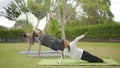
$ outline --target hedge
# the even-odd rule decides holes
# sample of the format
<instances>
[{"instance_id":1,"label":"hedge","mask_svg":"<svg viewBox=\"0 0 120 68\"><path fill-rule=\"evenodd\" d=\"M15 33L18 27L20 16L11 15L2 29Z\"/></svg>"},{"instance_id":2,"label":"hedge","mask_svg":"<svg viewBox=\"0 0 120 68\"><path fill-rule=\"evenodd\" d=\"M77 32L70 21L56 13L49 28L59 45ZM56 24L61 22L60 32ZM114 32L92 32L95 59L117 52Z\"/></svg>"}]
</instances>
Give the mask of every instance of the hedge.
<instances>
[{"instance_id":1,"label":"hedge","mask_svg":"<svg viewBox=\"0 0 120 68\"><path fill-rule=\"evenodd\" d=\"M78 36L83 34L87 31L89 31L86 37L84 38L92 40L90 39L107 39L107 40L111 39L115 39L120 40L120 25L119 25L115 23L106 23L104 24L90 25L86 26L74 27L75 28L71 27L66 27L65 29L66 37L68 40L72 40ZM23 40L23 37L22 36L24 31L21 29L13 29L7 30L9 29L4 29L0 28L0 40L2 40L2 42L14 41L14 40L18 41ZM58 36L57 34L56 36ZM59 36L61 36L60 34Z\"/></svg>"},{"instance_id":2,"label":"hedge","mask_svg":"<svg viewBox=\"0 0 120 68\"><path fill-rule=\"evenodd\" d=\"M89 25L87 26L75 27L74 28L68 27L65 29L66 33L66 35L67 39L72 40L76 37L83 34L87 31L89 31L87 36L86 37L86 38L91 39L99 39L97 38L102 39L112 39L110 38L114 39L115 38L120 39L120 25L119 25L115 23L104 23L106 24L102 24L92 25L91 26Z\"/></svg>"},{"instance_id":3,"label":"hedge","mask_svg":"<svg viewBox=\"0 0 120 68\"><path fill-rule=\"evenodd\" d=\"M5 29L0 29L0 38L2 41L0 42L8 42L10 40L15 40L13 41L17 40L16 41L19 39L20 40L21 39L22 41L23 30L21 29L9 29L11 30L7 29L3 28Z\"/></svg>"}]
</instances>

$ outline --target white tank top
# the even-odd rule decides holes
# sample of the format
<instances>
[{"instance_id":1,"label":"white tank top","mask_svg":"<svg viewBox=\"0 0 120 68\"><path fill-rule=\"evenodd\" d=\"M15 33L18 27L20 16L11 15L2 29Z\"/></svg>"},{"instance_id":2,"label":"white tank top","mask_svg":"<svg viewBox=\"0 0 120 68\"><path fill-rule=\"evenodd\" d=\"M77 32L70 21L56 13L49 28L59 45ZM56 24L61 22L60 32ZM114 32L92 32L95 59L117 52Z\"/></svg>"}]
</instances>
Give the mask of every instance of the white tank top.
<instances>
[{"instance_id":1,"label":"white tank top","mask_svg":"<svg viewBox=\"0 0 120 68\"><path fill-rule=\"evenodd\" d=\"M77 48L76 45L79 40L85 36L86 35L82 35L80 36L79 36L74 40L72 42L71 41L69 45L70 47L70 51L68 51L68 48L65 48L63 52L63 54L68 56L76 60L80 60L83 54L83 49Z\"/></svg>"},{"instance_id":2,"label":"white tank top","mask_svg":"<svg viewBox=\"0 0 120 68\"><path fill-rule=\"evenodd\" d=\"M63 55L66 55L76 60L80 60L82 56L83 52L83 49L77 48L76 45L72 45L72 41L69 45L70 45L70 51L69 53L68 48L65 48L63 53L65 54Z\"/></svg>"}]
</instances>

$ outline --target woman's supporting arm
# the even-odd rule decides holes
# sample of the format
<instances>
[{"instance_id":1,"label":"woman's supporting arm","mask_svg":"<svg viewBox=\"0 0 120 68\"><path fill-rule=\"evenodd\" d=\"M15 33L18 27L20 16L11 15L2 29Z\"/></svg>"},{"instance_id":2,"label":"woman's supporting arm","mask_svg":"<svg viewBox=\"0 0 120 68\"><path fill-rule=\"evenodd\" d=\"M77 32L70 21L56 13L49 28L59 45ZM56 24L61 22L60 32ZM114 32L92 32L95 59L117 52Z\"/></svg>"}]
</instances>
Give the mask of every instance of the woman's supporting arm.
<instances>
[{"instance_id":1,"label":"woman's supporting arm","mask_svg":"<svg viewBox=\"0 0 120 68\"><path fill-rule=\"evenodd\" d=\"M31 48L31 44L29 44L28 51L28 55L30 52Z\"/></svg>"},{"instance_id":2,"label":"woman's supporting arm","mask_svg":"<svg viewBox=\"0 0 120 68\"><path fill-rule=\"evenodd\" d=\"M38 39L38 55L40 58L41 47L41 43Z\"/></svg>"}]
</instances>

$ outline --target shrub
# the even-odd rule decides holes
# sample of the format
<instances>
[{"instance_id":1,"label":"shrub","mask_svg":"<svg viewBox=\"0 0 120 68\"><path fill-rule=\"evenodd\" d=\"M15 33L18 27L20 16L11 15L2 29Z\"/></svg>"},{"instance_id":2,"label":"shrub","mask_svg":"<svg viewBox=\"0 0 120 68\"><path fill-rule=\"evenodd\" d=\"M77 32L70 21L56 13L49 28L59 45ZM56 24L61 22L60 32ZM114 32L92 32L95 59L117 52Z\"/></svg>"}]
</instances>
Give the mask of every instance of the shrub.
<instances>
[{"instance_id":1,"label":"shrub","mask_svg":"<svg viewBox=\"0 0 120 68\"><path fill-rule=\"evenodd\" d=\"M9 38L10 39L22 39L23 30L21 29L9 29L11 30L5 29L0 29L0 38L2 41L3 42L7 42Z\"/></svg>"},{"instance_id":2,"label":"shrub","mask_svg":"<svg viewBox=\"0 0 120 68\"><path fill-rule=\"evenodd\" d=\"M89 31L88 35L85 37L90 39L103 38L108 38L106 39L115 38L120 38L120 26L118 24L114 23L105 23L103 24L92 25L77 27L71 28L69 27L65 28L66 34L67 39L72 40L76 37L83 34L87 31Z\"/></svg>"}]
</instances>

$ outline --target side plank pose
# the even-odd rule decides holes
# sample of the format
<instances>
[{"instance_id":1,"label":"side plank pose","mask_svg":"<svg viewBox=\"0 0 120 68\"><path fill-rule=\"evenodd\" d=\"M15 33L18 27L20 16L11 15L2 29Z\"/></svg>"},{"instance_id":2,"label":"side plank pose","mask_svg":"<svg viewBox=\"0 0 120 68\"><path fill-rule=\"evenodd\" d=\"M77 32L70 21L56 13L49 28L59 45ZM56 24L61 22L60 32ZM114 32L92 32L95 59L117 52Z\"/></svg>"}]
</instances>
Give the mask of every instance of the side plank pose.
<instances>
[{"instance_id":1,"label":"side plank pose","mask_svg":"<svg viewBox=\"0 0 120 68\"><path fill-rule=\"evenodd\" d=\"M63 40L63 45L64 43L65 48L63 52L63 56L67 55L68 56L78 61L78 60L82 59L81 60L87 61L93 63L93 62L102 63L104 62L102 59L97 57L82 49L76 47L77 42L81 39L84 38L87 33L86 31L86 33L82 35L77 37L76 39L69 43L69 41L65 40ZM63 59L62 55L59 61L60 64L62 61L62 57Z\"/></svg>"},{"instance_id":2,"label":"side plank pose","mask_svg":"<svg viewBox=\"0 0 120 68\"><path fill-rule=\"evenodd\" d=\"M30 52L31 46L33 43L34 45L34 41L37 40L38 44L38 52L39 50L38 55L39 56L40 56L41 46L42 45L43 45L57 51L63 51L64 49L64 45L62 44L62 40L55 38L46 34L44 29L42 32L41 32L37 30L37 26L38 26L39 22L38 23L36 27L35 27L33 32L30 33L32 34L26 33L24 33L24 38L28 39L29 40L29 44L28 53Z\"/></svg>"}]
</instances>

